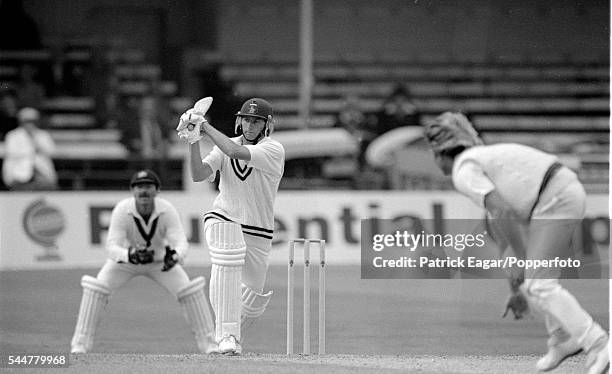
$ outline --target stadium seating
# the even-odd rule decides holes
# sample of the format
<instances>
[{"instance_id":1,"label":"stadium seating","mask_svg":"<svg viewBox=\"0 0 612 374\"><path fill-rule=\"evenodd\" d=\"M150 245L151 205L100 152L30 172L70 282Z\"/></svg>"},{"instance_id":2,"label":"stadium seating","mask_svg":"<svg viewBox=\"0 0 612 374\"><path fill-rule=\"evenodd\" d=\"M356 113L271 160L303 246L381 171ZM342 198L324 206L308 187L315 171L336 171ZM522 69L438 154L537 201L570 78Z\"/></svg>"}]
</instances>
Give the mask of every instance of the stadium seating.
<instances>
[{"instance_id":1,"label":"stadium seating","mask_svg":"<svg viewBox=\"0 0 612 374\"><path fill-rule=\"evenodd\" d=\"M307 121L299 117L299 67L296 59L287 55L254 53L247 58L234 59L232 55L217 54L221 77L234 86L234 92L242 97L263 96L274 102L279 131L306 128L323 128L331 126L346 94L358 95L363 111L372 113L379 109L396 84L400 82L408 86L416 104L426 120L445 110L456 109L470 112L476 126L491 141L518 141L556 152L569 148L563 142L576 140L576 134L587 136L581 140L593 143L602 138L608 139L609 125L609 59L595 54L581 57L550 53L537 54L459 57L448 54L384 54L376 57L371 53L362 53L315 56L312 114ZM603 183L607 165L600 163L586 164L585 181ZM540 144L532 133L561 133L546 144ZM395 185L412 186L418 183L408 176L394 175ZM607 153L610 147L605 144L597 151ZM440 185L439 181L434 178L429 185Z\"/></svg>"},{"instance_id":2,"label":"stadium seating","mask_svg":"<svg viewBox=\"0 0 612 374\"><path fill-rule=\"evenodd\" d=\"M61 41L53 48L31 51L0 51L0 80L3 88L14 87L18 81L22 65L34 65L38 70L38 77L48 95L43 101L39 108L43 114L43 124L50 132L57 145L54 159L61 189L125 189L125 183L136 169L147 166L154 168L166 176L165 189L182 189L182 167L184 152L177 152L176 147L171 146L167 157L160 157L148 160L130 154L120 141L121 135L117 128L109 128L99 122L96 99L93 91L86 91L84 75L91 73L93 62L92 41L86 39ZM142 96L154 84L161 94L171 98L171 109L183 111L186 107L184 98L177 97L178 88L175 82L161 80L161 69L159 65L146 63L145 54L140 50L118 45L105 50L105 59L114 66L108 70L117 76L118 93L127 96ZM0 141L0 160L3 153L3 146ZM56 75L61 71L60 81Z\"/></svg>"}]
</instances>

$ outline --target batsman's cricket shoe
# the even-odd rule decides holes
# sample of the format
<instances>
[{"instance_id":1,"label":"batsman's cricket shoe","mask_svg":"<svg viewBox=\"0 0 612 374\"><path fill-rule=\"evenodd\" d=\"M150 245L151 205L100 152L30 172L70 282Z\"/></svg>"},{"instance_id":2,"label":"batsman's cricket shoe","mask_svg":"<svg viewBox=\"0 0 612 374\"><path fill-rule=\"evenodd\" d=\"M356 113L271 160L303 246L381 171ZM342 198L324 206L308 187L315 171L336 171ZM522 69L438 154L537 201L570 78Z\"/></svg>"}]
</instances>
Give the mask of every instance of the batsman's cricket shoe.
<instances>
[{"instance_id":1,"label":"batsman's cricket shoe","mask_svg":"<svg viewBox=\"0 0 612 374\"><path fill-rule=\"evenodd\" d=\"M71 348L71 353L76 354L80 354L87 353L87 351L84 346L80 345L73 345Z\"/></svg>"},{"instance_id":2,"label":"batsman's cricket shoe","mask_svg":"<svg viewBox=\"0 0 612 374\"><path fill-rule=\"evenodd\" d=\"M234 335L229 335L223 337L219 343L218 348L219 353L227 355L239 355L243 352L240 344L237 340Z\"/></svg>"},{"instance_id":3,"label":"batsman's cricket shoe","mask_svg":"<svg viewBox=\"0 0 612 374\"><path fill-rule=\"evenodd\" d=\"M561 328L552 332L547 342L548 352L536 364L536 369L539 371L549 371L554 369L561 364L564 360L581 352L582 348L576 339L572 339L570 335Z\"/></svg>"}]
</instances>

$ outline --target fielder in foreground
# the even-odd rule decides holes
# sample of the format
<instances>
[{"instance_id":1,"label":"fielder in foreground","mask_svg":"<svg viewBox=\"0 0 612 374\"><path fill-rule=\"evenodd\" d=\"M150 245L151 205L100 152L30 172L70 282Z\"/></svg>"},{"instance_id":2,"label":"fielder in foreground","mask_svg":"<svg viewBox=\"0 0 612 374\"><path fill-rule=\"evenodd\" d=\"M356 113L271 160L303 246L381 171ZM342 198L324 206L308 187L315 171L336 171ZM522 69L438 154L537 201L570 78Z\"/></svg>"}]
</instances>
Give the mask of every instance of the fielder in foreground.
<instances>
[{"instance_id":1,"label":"fielder in foreground","mask_svg":"<svg viewBox=\"0 0 612 374\"><path fill-rule=\"evenodd\" d=\"M235 129L237 137L229 138L211 126L197 106L183 114L177 129L194 128L183 138L189 142L190 166L193 181L198 182L205 180L214 181L216 173L220 173L219 193L213 204L213 210L204 214L205 235L211 258L210 298L216 317L216 337L220 354L236 355L241 353L241 331L263 314L273 291L263 292L268 268L268 256L273 238L274 218L273 206L284 169L285 151L281 144L271 138L273 115L272 107L265 99L253 98L246 101L236 114ZM206 134L215 145L212 151L202 160L199 141Z\"/></svg>"},{"instance_id":2,"label":"fielder in foreground","mask_svg":"<svg viewBox=\"0 0 612 374\"><path fill-rule=\"evenodd\" d=\"M214 324L212 310L204 291L206 283L202 276L190 281L181 264L188 250L188 243L176 209L166 200L157 197L160 189L160 181L156 174L149 170L143 170L134 174L129 185L134 197L122 200L113 208L106 245L109 257L96 278L86 275L82 279L83 294L76 326L71 345L71 353L85 353L92 350L95 332L102 311L106 305L111 294L119 289L135 276L146 276L162 286L178 299L184 315L196 337L198 349L203 353L215 353L216 345L213 338Z\"/></svg>"},{"instance_id":3,"label":"fielder in foreground","mask_svg":"<svg viewBox=\"0 0 612 374\"><path fill-rule=\"evenodd\" d=\"M520 249L522 245L512 245L513 240L521 237L514 224L503 225L503 221L517 223L528 229L524 257L533 260L545 260L566 254L571 245L571 238L585 212L585 192L575 173L560 164L557 157L523 145L515 144L484 145L469 120L462 114L454 112L445 112L426 125L425 134L434 152L436 162L445 174L451 174L454 187L484 209L501 224L501 230L515 250ZM566 358L583 350L587 353L587 369L589 374L606 373L609 366L608 335L580 305L576 299L559 284L559 272L540 268L526 271L524 283L519 287L532 307L543 314L549 336L547 354L537 362L536 366L539 371L553 370Z\"/></svg>"}]
</instances>

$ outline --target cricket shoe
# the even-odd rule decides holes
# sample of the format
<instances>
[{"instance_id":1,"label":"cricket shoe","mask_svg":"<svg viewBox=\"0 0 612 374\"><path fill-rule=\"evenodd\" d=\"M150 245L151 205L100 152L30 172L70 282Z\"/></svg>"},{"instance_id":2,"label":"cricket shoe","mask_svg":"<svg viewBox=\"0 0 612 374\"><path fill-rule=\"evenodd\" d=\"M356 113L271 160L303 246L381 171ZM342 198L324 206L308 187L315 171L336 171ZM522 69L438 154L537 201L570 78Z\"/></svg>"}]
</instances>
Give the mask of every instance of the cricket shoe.
<instances>
[{"instance_id":1,"label":"cricket shoe","mask_svg":"<svg viewBox=\"0 0 612 374\"><path fill-rule=\"evenodd\" d=\"M87 353L87 352L86 348L82 345L73 345L71 348L71 353L74 354L80 354Z\"/></svg>"},{"instance_id":2,"label":"cricket shoe","mask_svg":"<svg viewBox=\"0 0 612 374\"><path fill-rule=\"evenodd\" d=\"M229 335L223 337L219 343L218 348L218 352L222 354L231 356L236 355L240 355L242 352L242 348L240 344L237 340L234 335Z\"/></svg>"},{"instance_id":3,"label":"cricket shoe","mask_svg":"<svg viewBox=\"0 0 612 374\"><path fill-rule=\"evenodd\" d=\"M536 364L536 369L539 371L549 371L554 369L561 364L564 360L581 352L582 348L575 339L572 339L571 336L561 329L558 329L552 333L548 341L548 352Z\"/></svg>"},{"instance_id":4,"label":"cricket shoe","mask_svg":"<svg viewBox=\"0 0 612 374\"><path fill-rule=\"evenodd\" d=\"M201 340L198 340L197 345L198 345L198 349L201 353L208 354L215 354L219 353L218 345L212 337L207 337Z\"/></svg>"},{"instance_id":5,"label":"cricket shoe","mask_svg":"<svg viewBox=\"0 0 612 374\"><path fill-rule=\"evenodd\" d=\"M598 324L594 324L590 335L595 335L596 337L585 344L585 348L587 355L586 365L588 374L601 374L609 372L610 361L609 342L608 336Z\"/></svg>"}]
</instances>

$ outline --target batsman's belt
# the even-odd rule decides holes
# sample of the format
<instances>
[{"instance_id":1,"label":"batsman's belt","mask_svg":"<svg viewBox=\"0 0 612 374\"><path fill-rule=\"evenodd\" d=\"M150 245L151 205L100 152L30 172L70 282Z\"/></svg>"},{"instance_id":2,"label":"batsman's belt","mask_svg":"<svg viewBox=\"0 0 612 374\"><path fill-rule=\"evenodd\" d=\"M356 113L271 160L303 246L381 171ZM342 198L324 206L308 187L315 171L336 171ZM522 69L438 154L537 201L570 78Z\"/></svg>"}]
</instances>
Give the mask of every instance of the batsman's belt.
<instances>
[{"instance_id":1,"label":"batsman's belt","mask_svg":"<svg viewBox=\"0 0 612 374\"><path fill-rule=\"evenodd\" d=\"M541 184L535 201L530 211L529 218L531 219L536 206L539 202L540 197L545 190L547 186L556 173L564 166L559 161L555 161L547 170L544 176Z\"/></svg>"}]
</instances>

